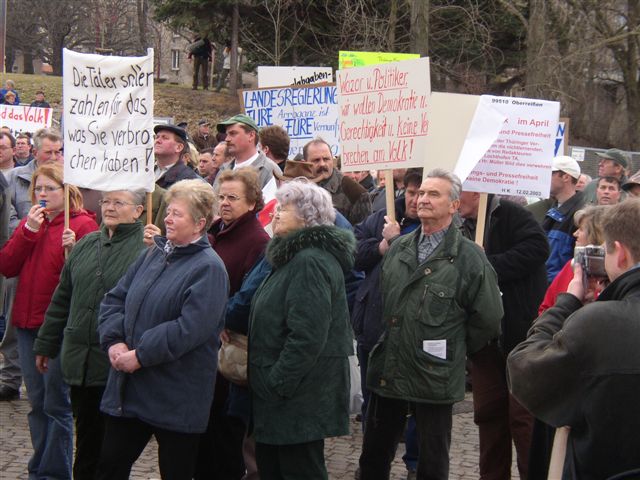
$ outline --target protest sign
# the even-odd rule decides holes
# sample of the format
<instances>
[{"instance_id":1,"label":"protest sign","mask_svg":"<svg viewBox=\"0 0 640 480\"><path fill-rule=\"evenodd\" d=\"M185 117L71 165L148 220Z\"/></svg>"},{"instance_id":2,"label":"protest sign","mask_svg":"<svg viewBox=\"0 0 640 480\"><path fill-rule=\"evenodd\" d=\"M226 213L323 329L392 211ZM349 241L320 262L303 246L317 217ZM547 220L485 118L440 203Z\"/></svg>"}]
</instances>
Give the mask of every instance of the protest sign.
<instances>
[{"instance_id":1,"label":"protest sign","mask_svg":"<svg viewBox=\"0 0 640 480\"><path fill-rule=\"evenodd\" d=\"M337 75L338 99L340 114L339 134L342 156L342 170L347 172L374 169L391 169L423 166L430 121L427 110L430 93L429 58L418 59L352 69L338 70Z\"/></svg>"},{"instance_id":2,"label":"protest sign","mask_svg":"<svg viewBox=\"0 0 640 480\"><path fill-rule=\"evenodd\" d=\"M567 155L568 150L569 128L569 118L565 117L561 117L559 122L556 134L554 156L563 155Z\"/></svg>"},{"instance_id":3,"label":"protest sign","mask_svg":"<svg viewBox=\"0 0 640 480\"><path fill-rule=\"evenodd\" d=\"M378 52L365 52L343 51L339 51L339 69L376 65L400 61L420 58L420 54L402 53Z\"/></svg>"},{"instance_id":4,"label":"protest sign","mask_svg":"<svg viewBox=\"0 0 640 480\"><path fill-rule=\"evenodd\" d=\"M289 154L289 158L301 153L304 145L312 139L318 136L323 138L331 147L333 155L337 155L339 151L337 132L338 126L338 111L336 89L335 84L316 86L270 88L266 89L246 90L240 92L240 100L245 113L251 117L260 128L269 125L280 125L287 131L291 140Z\"/></svg>"},{"instance_id":5,"label":"protest sign","mask_svg":"<svg viewBox=\"0 0 640 480\"><path fill-rule=\"evenodd\" d=\"M258 88L268 88L284 86L301 86L322 83L333 83L333 71L331 67L295 66L260 66L257 68L258 76Z\"/></svg>"},{"instance_id":6,"label":"protest sign","mask_svg":"<svg viewBox=\"0 0 640 480\"><path fill-rule=\"evenodd\" d=\"M51 127L52 121L52 108L42 108L23 105L0 105L0 127L9 127L13 137L22 132L29 132L33 133L40 129Z\"/></svg>"},{"instance_id":7,"label":"protest sign","mask_svg":"<svg viewBox=\"0 0 640 480\"><path fill-rule=\"evenodd\" d=\"M149 192L154 191L153 120L153 52L150 48L145 57L121 57L79 53L63 49L63 93L64 103L65 183L98 190L112 190L142 188Z\"/></svg>"},{"instance_id":8,"label":"protest sign","mask_svg":"<svg viewBox=\"0 0 640 480\"><path fill-rule=\"evenodd\" d=\"M479 103L467 137L467 142L477 141L479 137L490 138L496 131L488 131L487 124L495 125L501 114L504 118L503 125L494 141L486 151L464 147L455 171L464 181L464 190L477 192L540 197L548 197L549 193L552 161L554 153L560 106L558 102L531 99L507 97L482 96Z\"/></svg>"}]
</instances>

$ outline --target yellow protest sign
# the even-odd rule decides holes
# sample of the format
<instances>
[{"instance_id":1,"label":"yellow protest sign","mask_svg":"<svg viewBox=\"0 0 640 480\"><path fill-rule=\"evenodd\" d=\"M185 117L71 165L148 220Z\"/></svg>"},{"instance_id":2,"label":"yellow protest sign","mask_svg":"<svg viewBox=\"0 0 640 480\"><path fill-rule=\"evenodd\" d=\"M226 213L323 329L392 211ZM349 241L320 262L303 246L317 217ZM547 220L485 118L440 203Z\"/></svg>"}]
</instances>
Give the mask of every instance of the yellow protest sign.
<instances>
[{"instance_id":1,"label":"yellow protest sign","mask_svg":"<svg viewBox=\"0 0 640 480\"><path fill-rule=\"evenodd\" d=\"M339 51L339 69L344 69L354 67L359 67L393 62L412 59L420 58L420 54L402 53L376 52L365 52Z\"/></svg>"}]
</instances>

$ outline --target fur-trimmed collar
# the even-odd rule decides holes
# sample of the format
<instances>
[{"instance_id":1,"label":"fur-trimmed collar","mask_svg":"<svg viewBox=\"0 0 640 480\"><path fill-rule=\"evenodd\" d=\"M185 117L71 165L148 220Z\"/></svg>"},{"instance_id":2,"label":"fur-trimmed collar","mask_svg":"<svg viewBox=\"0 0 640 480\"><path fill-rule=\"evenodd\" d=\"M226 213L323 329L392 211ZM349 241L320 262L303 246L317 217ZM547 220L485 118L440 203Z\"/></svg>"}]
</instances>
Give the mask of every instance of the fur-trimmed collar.
<instances>
[{"instance_id":1,"label":"fur-trimmed collar","mask_svg":"<svg viewBox=\"0 0 640 480\"><path fill-rule=\"evenodd\" d=\"M281 267L290 261L301 250L309 248L315 248L323 250L334 256L345 272L353 268L355 249L355 238L351 231L332 226L316 226L297 230L283 237L274 237L268 246L266 254L268 262L275 268Z\"/></svg>"}]
</instances>

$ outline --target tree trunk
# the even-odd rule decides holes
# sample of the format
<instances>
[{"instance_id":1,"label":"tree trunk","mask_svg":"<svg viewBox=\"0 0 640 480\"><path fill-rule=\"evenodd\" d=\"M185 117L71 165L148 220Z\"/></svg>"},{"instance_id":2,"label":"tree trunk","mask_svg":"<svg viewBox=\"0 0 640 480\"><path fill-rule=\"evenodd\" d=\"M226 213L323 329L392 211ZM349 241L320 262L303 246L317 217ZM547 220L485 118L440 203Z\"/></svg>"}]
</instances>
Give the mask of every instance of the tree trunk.
<instances>
[{"instance_id":1,"label":"tree trunk","mask_svg":"<svg viewBox=\"0 0 640 480\"><path fill-rule=\"evenodd\" d=\"M422 57L426 57L428 53L429 10L430 2L429 0L411 0L411 53L418 53Z\"/></svg>"},{"instance_id":2,"label":"tree trunk","mask_svg":"<svg viewBox=\"0 0 640 480\"><path fill-rule=\"evenodd\" d=\"M546 76L544 49L546 39L545 18L545 0L529 0L529 23L527 32L526 67L526 85L525 89L526 93L529 98L541 98Z\"/></svg>"},{"instance_id":3,"label":"tree trunk","mask_svg":"<svg viewBox=\"0 0 640 480\"><path fill-rule=\"evenodd\" d=\"M230 56L231 54L230 63L231 61L229 79L229 95L237 95L238 74L239 76L238 67L238 53L239 21L239 8L237 0L233 5L232 20L231 49Z\"/></svg>"},{"instance_id":4,"label":"tree trunk","mask_svg":"<svg viewBox=\"0 0 640 480\"><path fill-rule=\"evenodd\" d=\"M626 106L628 123L628 127L629 149L636 151L640 150L640 79L638 75L640 66L638 58L640 54L638 40L634 34L627 37L627 68L622 70L628 72L628 76L625 80ZM628 0L627 32L637 31L640 26L640 5L637 0Z\"/></svg>"},{"instance_id":5,"label":"tree trunk","mask_svg":"<svg viewBox=\"0 0 640 480\"><path fill-rule=\"evenodd\" d=\"M26 74L34 74L33 57L33 53L29 51L30 52L27 52L23 53L23 73Z\"/></svg>"}]
</instances>

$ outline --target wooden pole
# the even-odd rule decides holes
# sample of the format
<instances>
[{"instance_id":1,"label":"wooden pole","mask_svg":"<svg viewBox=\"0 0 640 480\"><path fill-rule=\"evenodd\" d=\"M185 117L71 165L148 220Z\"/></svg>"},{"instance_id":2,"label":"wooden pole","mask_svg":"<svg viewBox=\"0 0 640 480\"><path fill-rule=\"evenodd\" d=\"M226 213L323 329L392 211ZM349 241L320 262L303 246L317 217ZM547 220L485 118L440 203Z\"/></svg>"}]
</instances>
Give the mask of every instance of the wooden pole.
<instances>
[{"instance_id":1,"label":"wooden pole","mask_svg":"<svg viewBox=\"0 0 640 480\"><path fill-rule=\"evenodd\" d=\"M396 221L395 208L395 184L393 178L393 170L385 170L385 190L386 206L387 216L394 222Z\"/></svg>"},{"instance_id":2,"label":"wooden pole","mask_svg":"<svg viewBox=\"0 0 640 480\"><path fill-rule=\"evenodd\" d=\"M483 247L484 235L486 219L486 213L488 198L488 193L480 193L479 203L477 221L476 226L475 241L479 246Z\"/></svg>"},{"instance_id":3,"label":"wooden pole","mask_svg":"<svg viewBox=\"0 0 640 480\"><path fill-rule=\"evenodd\" d=\"M562 477L566 453L566 450L570 428L565 426L557 428L555 434L553 444L548 473L548 480L560 480Z\"/></svg>"},{"instance_id":4,"label":"wooden pole","mask_svg":"<svg viewBox=\"0 0 640 480\"><path fill-rule=\"evenodd\" d=\"M152 201L152 192L146 192L146 224L152 224L153 222Z\"/></svg>"},{"instance_id":5,"label":"wooden pole","mask_svg":"<svg viewBox=\"0 0 640 480\"><path fill-rule=\"evenodd\" d=\"M64 228L65 230L70 228L70 196L69 185L65 183L64 186ZM67 259L69 252L68 248L65 248L64 253Z\"/></svg>"}]
</instances>

